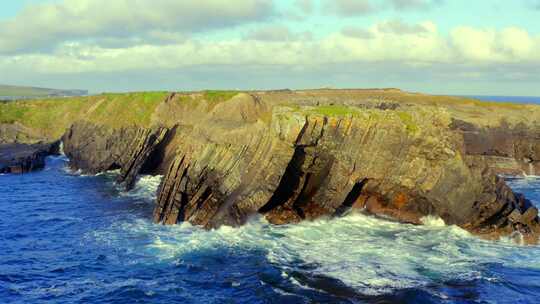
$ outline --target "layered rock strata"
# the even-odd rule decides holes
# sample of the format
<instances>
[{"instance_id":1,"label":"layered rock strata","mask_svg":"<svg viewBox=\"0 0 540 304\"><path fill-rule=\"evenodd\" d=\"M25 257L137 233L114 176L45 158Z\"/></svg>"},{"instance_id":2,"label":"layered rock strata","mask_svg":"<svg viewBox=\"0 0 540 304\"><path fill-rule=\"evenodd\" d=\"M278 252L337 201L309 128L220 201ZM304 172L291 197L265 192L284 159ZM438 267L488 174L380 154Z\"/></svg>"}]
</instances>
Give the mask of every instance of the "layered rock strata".
<instances>
[{"instance_id":1,"label":"layered rock strata","mask_svg":"<svg viewBox=\"0 0 540 304\"><path fill-rule=\"evenodd\" d=\"M131 189L134 185L137 176L151 160L151 156L166 137L168 129L161 127L150 128L134 127L115 129L83 121L74 124L66 133L62 138L64 152L70 160L70 166L74 169L80 170L84 173L93 174L110 170L120 169L120 173L117 180L120 183L124 183L126 189Z\"/></svg>"},{"instance_id":2,"label":"layered rock strata","mask_svg":"<svg viewBox=\"0 0 540 304\"><path fill-rule=\"evenodd\" d=\"M478 126L461 120L452 120L451 128L463 134L464 142L464 149L466 154L480 156L490 163L495 172L502 174L515 175L536 175L537 171L540 175L540 128L536 127L532 127L522 123L512 126L503 120L499 126L487 128Z\"/></svg>"},{"instance_id":3,"label":"layered rock strata","mask_svg":"<svg viewBox=\"0 0 540 304\"><path fill-rule=\"evenodd\" d=\"M253 216L262 215L273 224L284 224L342 215L352 209L407 223L420 224L425 216L438 216L448 224L455 224L474 233L494 238L519 232L530 242L536 241L540 232L538 211L529 201L509 188L499 174L535 173L539 159L540 125L531 119L521 123L498 121L478 115L486 105L438 103L426 97L386 91L371 92L369 98L356 91L277 91L232 94L227 100L205 99L204 94L171 94L153 110L150 126L118 127L86 121L75 122L63 137L65 154L71 159L70 166L88 173L120 169L118 181L131 188L138 173L164 174L153 215L155 223L174 224L185 221L208 228L224 225L240 226ZM513 107L501 110L497 119L505 115L513 119L527 119L526 108Z\"/></svg>"}]
</instances>

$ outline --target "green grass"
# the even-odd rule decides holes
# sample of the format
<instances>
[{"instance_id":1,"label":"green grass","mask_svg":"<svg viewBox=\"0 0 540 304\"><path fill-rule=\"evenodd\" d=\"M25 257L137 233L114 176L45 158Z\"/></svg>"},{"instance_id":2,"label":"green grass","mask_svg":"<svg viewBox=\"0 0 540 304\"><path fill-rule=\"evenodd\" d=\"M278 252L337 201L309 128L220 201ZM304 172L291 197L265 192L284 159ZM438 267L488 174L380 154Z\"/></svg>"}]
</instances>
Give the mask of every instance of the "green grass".
<instances>
[{"instance_id":1,"label":"green grass","mask_svg":"<svg viewBox=\"0 0 540 304\"><path fill-rule=\"evenodd\" d=\"M189 107L196 107L202 103L205 103L207 107L206 108L207 111L211 111L214 107L220 103L225 102L231 99L240 93L239 91L212 90L207 90L200 92L190 92L177 95L177 102Z\"/></svg>"},{"instance_id":2,"label":"green grass","mask_svg":"<svg viewBox=\"0 0 540 304\"><path fill-rule=\"evenodd\" d=\"M345 116L356 115L360 112L357 109L345 106L337 105L329 105L327 106L319 106L312 109L310 111L314 113L323 115L328 116Z\"/></svg>"},{"instance_id":3,"label":"green grass","mask_svg":"<svg viewBox=\"0 0 540 304\"><path fill-rule=\"evenodd\" d=\"M18 122L46 136L55 137L59 137L63 132L68 124L69 124L77 118L86 104L86 98L70 98L68 99L54 99L27 101L7 102L0 104L0 123L13 123Z\"/></svg>"},{"instance_id":4,"label":"green grass","mask_svg":"<svg viewBox=\"0 0 540 304\"><path fill-rule=\"evenodd\" d=\"M235 96L240 92L236 91L216 90L206 90L208 91L204 91L204 99L208 101L210 103L217 103L229 100Z\"/></svg>"},{"instance_id":5,"label":"green grass","mask_svg":"<svg viewBox=\"0 0 540 304\"><path fill-rule=\"evenodd\" d=\"M166 98L168 92L144 92L142 93L112 94L105 94L97 96L96 107L91 112L88 118L89 120L115 127L119 127L133 125L150 125L151 121L151 117L157 105Z\"/></svg>"},{"instance_id":6,"label":"green grass","mask_svg":"<svg viewBox=\"0 0 540 304\"><path fill-rule=\"evenodd\" d=\"M116 128L134 125L147 126L151 124L151 117L158 104L166 98L168 92L145 92L141 93L107 94L95 96L22 101L4 102L0 103L0 123L13 123L17 122L38 132L49 138L59 138L71 124L78 120L87 120Z\"/></svg>"},{"instance_id":7,"label":"green grass","mask_svg":"<svg viewBox=\"0 0 540 304\"><path fill-rule=\"evenodd\" d=\"M415 133L418 131L418 127L414 121L413 117L410 113L398 111L396 114L397 114L400 119L404 124L406 128L409 133Z\"/></svg>"},{"instance_id":8,"label":"green grass","mask_svg":"<svg viewBox=\"0 0 540 304\"><path fill-rule=\"evenodd\" d=\"M0 123L7 124L11 124L22 119L23 118L25 113L26 113L26 109L22 107L14 106L13 106L11 102L2 102L0 105Z\"/></svg>"}]
</instances>

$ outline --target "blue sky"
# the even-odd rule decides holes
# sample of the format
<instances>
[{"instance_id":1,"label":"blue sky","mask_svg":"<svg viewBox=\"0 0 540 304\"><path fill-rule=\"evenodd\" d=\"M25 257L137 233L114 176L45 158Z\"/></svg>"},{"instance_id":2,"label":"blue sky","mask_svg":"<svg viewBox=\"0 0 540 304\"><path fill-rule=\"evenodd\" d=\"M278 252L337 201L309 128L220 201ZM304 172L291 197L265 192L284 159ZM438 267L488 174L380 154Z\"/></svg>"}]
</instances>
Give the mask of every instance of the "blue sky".
<instances>
[{"instance_id":1,"label":"blue sky","mask_svg":"<svg viewBox=\"0 0 540 304\"><path fill-rule=\"evenodd\" d=\"M257 89L331 87L396 87L408 90L442 94L540 95L540 0L478 0L474 1L454 0L234 0L227 1L211 0L186 1L164 0L25 0L0 3L0 83L66 88L85 88L93 92L147 90L189 90L211 88Z\"/></svg>"}]
</instances>

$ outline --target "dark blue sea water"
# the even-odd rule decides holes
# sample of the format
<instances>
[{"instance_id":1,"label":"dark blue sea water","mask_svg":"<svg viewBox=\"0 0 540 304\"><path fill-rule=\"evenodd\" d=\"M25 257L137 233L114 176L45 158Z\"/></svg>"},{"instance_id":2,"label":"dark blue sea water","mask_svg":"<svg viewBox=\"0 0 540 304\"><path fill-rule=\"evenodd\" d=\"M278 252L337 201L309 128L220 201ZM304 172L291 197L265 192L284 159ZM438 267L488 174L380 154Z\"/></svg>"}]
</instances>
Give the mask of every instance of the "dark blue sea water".
<instances>
[{"instance_id":1,"label":"dark blue sea water","mask_svg":"<svg viewBox=\"0 0 540 304\"><path fill-rule=\"evenodd\" d=\"M540 247L519 245L507 240L493 242L481 240L456 227L445 226L439 219L426 219L426 226L413 226L391 222L357 214L334 220L326 220L287 226L271 226L259 218L240 228L225 227L211 232L184 224L168 228L150 222L153 199L160 177L142 177L133 191L127 193L120 191L113 183L114 173L92 176L82 176L66 171L66 160L61 157L50 157L44 171L23 175L0 175L0 303L538 303L540 295ZM535 178L511 179L512 187L525 193L536 202L540 202L540 180Z\"/></svg>"}]
</instances>

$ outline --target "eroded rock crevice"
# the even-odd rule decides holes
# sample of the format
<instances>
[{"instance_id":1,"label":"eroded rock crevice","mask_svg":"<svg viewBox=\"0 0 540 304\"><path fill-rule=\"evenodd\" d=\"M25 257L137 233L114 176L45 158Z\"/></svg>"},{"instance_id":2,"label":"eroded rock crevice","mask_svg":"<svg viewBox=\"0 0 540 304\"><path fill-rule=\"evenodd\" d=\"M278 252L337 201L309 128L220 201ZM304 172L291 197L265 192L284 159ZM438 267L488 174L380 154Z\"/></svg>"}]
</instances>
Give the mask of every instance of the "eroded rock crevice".
<instances>
[{"instance_id":1,"label":"eroded rock crevice","mask_svg":"<svg viewBox=\"0 0 540 304\"><path fill-rule=\"evenodd\" d=\"M290 162L289 163L277 188L268 202L262 207L258 211L266 216L269 221L275 223L284 223L292 221L300 221L301 217L294 203L300 194L302 189L301 188L306 178L306 174L302 170L302 168L306 159L306 154L303 147L297 147Z\"/></svg>"},{"instance_id":2,"label":"eroded rock crevice","mask_svg":"<svg viewBox=\"0 0 540 304\"><path fill-rule=\"evenodd\" d=\"M184 221L189 221L197 225L204 225L208 220L216 211L218 207L214 198L212 187L208 185L208 172L204 169L197 181L192 181L189 175L190 165L184 155L175 158L167 174L164 178L158 192L159 194L154 211L154 221L169 225Z\"/></svg>"},{"instance_id":3,"label":"eroded rock crevice","mask_svg":"<svg viewBox=\"0 0 540 304\"><path fill-rule=\"evenodd\" d=\"M339 207L337 209L334 215L337 216L341 216L351 209L363 209L365 206L365 197L362 197L362 191L364 187L368 181L368 179L363 179L360 181L355 183L353 187Z\"/></svg>"},{"instance_id":4,"label":"eroded rock crevice","mask_svg":"<svg viewBox=\"0 0 540 304\"><path fill-rule=\"evenodd\" d=\"M120 173L117 179L118 183L123 183L127 190L132 189L138 175L144 166L148 172L155 168L150 164L151 156L156 149L166 137L169 129L162 127L145 128L141 127L132 127L117 129L97 125L87 122L80 122L73 125L62 138L64 145L64 153L70 158L70 166L85 173L94 174L105 171L119 169ZM158 163L160 161L153 160L153 162Z\"/></svg>"}]
</instances>

